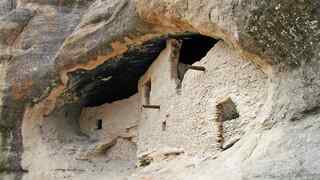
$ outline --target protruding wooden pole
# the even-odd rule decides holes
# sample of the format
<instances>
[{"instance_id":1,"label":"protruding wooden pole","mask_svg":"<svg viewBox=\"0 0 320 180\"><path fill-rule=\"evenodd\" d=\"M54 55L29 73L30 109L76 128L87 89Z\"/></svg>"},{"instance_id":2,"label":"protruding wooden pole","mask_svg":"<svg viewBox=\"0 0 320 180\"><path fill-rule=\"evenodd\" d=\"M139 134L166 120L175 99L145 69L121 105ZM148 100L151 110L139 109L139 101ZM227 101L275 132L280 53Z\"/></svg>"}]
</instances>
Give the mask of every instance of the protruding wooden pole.
<instances>
[{"instance_id":1,"label":"protruding wooden pole","mask_svg":"<svg viewBox=\"0 0 320 180\"><path fill-rule=\"evenodd\" d=\"M143 105L142 107L144 108L155 109L160 109L160 105Z\"/></svg>"},{"instance_id":2,"label":"protruding wooden pole","mask_svg":"<svg viewBox=\"0 0 320 180\"><path fill-rule=\"evenodd\" d=\"M206 70L205 67L201 66L188 66L188 69L200 71L205 71Z\"/></svg>"}]
</instances>

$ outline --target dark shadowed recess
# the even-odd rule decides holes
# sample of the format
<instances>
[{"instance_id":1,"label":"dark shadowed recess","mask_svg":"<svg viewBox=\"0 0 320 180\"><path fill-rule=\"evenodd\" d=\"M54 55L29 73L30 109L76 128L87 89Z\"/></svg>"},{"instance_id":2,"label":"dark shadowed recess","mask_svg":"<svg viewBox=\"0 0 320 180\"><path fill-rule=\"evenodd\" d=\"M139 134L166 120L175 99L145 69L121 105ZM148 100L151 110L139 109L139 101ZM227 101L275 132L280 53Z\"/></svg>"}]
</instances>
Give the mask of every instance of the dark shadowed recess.
<instances>
[{"instance_id":1,"label":"dark shadowed recess","mask_svg":"<svg viewBox=\"0 0 320 180\"><path fill-rule=\"evenodd\" d=\"M86 70L80 69L76 71L69 73L70 80L68 86L69 90L79 98L82 106L89 107L97 106L108 103L127 98L137 93L138 80L147 70L160 53L166 46L166 40L172 38L182 40L185 45L183 44L181 61L186 64L199 60L208 52L217 41L216 39L193 33L184 33L182 34L168 35L156 38L146 42L140 46L130 47L128 51L120 56L108 60L104 63L92 70Z\"/></svg>"},{"instance_id":2,"label":"dark shadowed recess","mask_svg":"<svg viewBox=\"0 0 320 180\"><path fill-rule=\"evenodd\" d=\"M220 40L198 34L194 34L188 36L184 38L182 43L179 55L179 60L177 72L178 72L178 77L180 81L180 83L177 88L180 89L182 85L181 83L183 80L185 73L187 72L191 65L205 57L209 50L214 47L214 45Z\"/></svg>"},{"instance_id":3,"label":"dark shadowed recess","mask_svg":"<svg viewBox=\"0 0 320 180\"><path fill-rule=\"evenodd\" d=\"M201 60L202 58L206 56L207 52L220 40L198 34L192 34L194 35L190 35L183 38L183 42L181 48L179 58L179 62L186 64L192 65L194 63Z\"/></svg>"}]
</instances>

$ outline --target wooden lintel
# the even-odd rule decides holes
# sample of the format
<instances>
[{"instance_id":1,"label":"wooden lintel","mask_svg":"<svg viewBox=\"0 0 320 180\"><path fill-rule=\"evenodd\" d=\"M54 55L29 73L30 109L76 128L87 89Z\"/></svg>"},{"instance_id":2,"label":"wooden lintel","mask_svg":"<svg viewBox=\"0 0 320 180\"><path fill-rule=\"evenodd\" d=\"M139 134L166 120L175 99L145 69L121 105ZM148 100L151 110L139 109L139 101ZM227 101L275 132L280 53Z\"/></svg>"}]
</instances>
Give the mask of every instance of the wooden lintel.
<instances>
[{"instance_id":1,"label":"wooden lintel","mask_svg":"<svg viewBox=\"0 0 320 180\"><path fill-rule=\"evenodd\" d=\"M160 109L160 105L143 105L142 107L144 108L155 109Z\"/></svg>"},{"instance_id":2,"label":"wooden lintel","mask_svg":"<svg viewBox=\"0 0 320 180\"><path fill-rule=\"evenodd\" d=\"M188 69L200 71L205 71L206 70L205 67L201 66L188 66Z\"/></svg>"}]
</instances>

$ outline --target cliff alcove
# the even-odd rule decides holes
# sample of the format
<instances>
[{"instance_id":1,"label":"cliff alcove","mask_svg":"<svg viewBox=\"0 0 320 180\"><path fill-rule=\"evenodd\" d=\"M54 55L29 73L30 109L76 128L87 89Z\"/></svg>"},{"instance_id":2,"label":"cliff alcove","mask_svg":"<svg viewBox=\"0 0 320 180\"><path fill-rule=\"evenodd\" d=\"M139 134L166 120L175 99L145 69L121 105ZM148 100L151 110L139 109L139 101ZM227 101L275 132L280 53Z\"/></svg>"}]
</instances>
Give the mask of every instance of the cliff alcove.
<instances>
[{"instance_id":1,"label":"cliff alcove","mask_svg":"<svg viewBox=\"0 0 320 180\"><path fill-rule=\"evenodd\" d=\"M65 105L57 107L54 111L44 117L37 125L33 124L34 128L39 129L39 132L33 131L27 131L26 134L31 137L40 137L39 142L44 144L39 147L34 147L29 138L25 143L25 146L33 150L25 154L25 160L32 156L32 152L36 151L40 151L44 159L52 159L50 153L53 153L55 158L59 161L65 158L70 159L67 166L63 168L59 168L57 164L52 165L51 171L81 171L80 176L82 176L82 169L93 169L96 165L103 168L112 167L116 164L122 164L124 168L129 168L128 173L135 168L135 164L138 163L138 144L144 143L139 141L138 133L140 126L139 122L142 116L141 111L142 106L146 103L151 104L154 95L150 79L149 88L147 101L142 100L143 96L142 91L139 91L139 81L155 62L182 63L172 59L165 59L161 58L165 52L174 47L171 42L181 43L185 48L177 52L178 55L186 52L191 46L195 47L200 42L199 51L191 56L183 55L183 62L192 63L191 61L200 61L218 40L194 33L180 33L182 34L166 35L148 41L139 46L132 46L124 54L108 60L102 64L91 70L85 70L81 69L68 73L69 79L65 94L77 97L74 102L68 102L67 100ZM31 170L41 164L42 160L30 160L26 166ZM170 69L165 69L163 75L159 74L159 78L167 79L168 74L164 73ZM41 152L43 148L50 148L52 152L48 153ZM97 175L107 173L103 170L97 172L93 170ZM174 82L178 79L169 79L168 84ZM30 119L36 119L34 115L30 115ZM118 173L115 169L108 173ZM177 73L177 69L173 70L172 73ZM108 160L110 163L103 163ZM163 123L161 127L163 130Z\"/></svg>"},{"instance_id":2,"label":"cliff alcove","mask_svg":"<svg viewBox=\"0 0 320 180\"><path fill-rule=\"evenodd\" d=\"M73 102L66 101L66 104L58 106L50 113L39 119L39 111L32 112L24 119L24 145L27 150L23 157L24 167L30 171L30 177L36 177L45 172L56 178L62 176L67 172L80 179L85 178L89 173L91 177L114 176L120 176L119 171L123 172L121 176L128 176L136 170L136 166L144 166L145 162L150 166L169 158L185 157L196 155L200 157L210 156L220 152L221 147L228 146L233 139L241 137L246 133L246 129L259 111L267 93L265 85L266 78L264 74L256 69L255 65L244 61L224 42L203 35L192 33L184 33L176 35L168 35L147 41L140 46L132 46L126 52L99 65L95 68L90 70L79 69L68 73L69 79L65 93L75 97ZM214 112L219 99L226 96L230 96L237 101L232 102L233 106L237 106L237 110L231 109L232 118L237 113L236 121L220 122L215 120ZM185 70L183 82L179 77L178 66L182 63L189 67L200 67L206 70ZM45 161L51 161L55 161L37 173L33 171ZM38 152L42 159L32 159L34 152ZM180 94L176 92L177 84L181 83ZM68 163L61 167L61 163L64 159L68 159ZM219 69L232 69L232 71L219 72ZM247 77L252 78L249 86ZM193 104L186 104L191 101L198 102ZM245 74L249 69L251 74ZM221 135L223 141L218 140Z\"/></svg>"},{"instance_id":3,"label":"cliff alcove","mask_svg":"<svg viewBox=\"0 0 320 180\"><path fill-rule=\"evenodd\" d=\"M147 180L227 179L232 180L250 179L254 180L267 179L319 179L320 164L318 156L320 147L319 118L320 91L319 36L320 2L316 0L245 0L241 1L181 0L95 0L91 1L75 0L66 1L56 0L1 0L0 5L0 179L11 180L103 180Z\"/></svg>"}]
</instances>

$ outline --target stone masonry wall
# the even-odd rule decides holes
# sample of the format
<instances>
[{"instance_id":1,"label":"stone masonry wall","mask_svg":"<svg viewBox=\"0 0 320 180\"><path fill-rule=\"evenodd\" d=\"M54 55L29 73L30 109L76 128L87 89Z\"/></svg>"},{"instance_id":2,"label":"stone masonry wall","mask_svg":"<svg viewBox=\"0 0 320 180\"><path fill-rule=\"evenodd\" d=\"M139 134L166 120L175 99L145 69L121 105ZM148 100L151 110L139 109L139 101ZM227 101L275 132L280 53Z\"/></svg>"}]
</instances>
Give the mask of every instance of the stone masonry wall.
<instances>
[{"instance_id":1,"label":"stone masonry wall","mask_svg":"<svg viewBox=\"0 0 320 180\"><path fill-rule=\"evenodd\" d=\"M174 61L171 59L174 47L170 46L162 52L146 73L141 79L139 85L141 100L144 104L144 85L151 79L150 105L161 105L160 110L154 109L143 109L142 114L143 116L139 124L138 150L138 154L140 154L155 150L162 151L160 150L167 147L176 148L182 148L187 153L215 153L219 146L217 139L218 132L216 120L216 105L219 100L226 97L230 97L236 105L239 113L240 117L231 121L224 122L224 135L227 141L240 136L244 134L249 126L250 122L256 118L267 97L267 79L266 75L255 67L251 62L241 58L234 52L223 42L218 42L200 62L196 62L195 65L206 67L206 72L198 71L188 70L185 75L180 89L177 89L177 80L173 78L172 74L176 70L172 70ZM164 131L163 127L164 123L166 127Z\"/></svg>"},{"instance_id":2,"label":"stone masonry wall","mask_svg":"<svg viewBox=\"0 0 320 180\"><path fill-rule=\"evenodd\" d=\"M136 129L140 118L139 103L139 98L137 94L127 99L122 100L109 104L107 103L101 106L89 108L84 108L82 111L81 116L79 121L81 130L92 138L102 141L105 139L116 139L117 142L115 146L107 153L110 158L129 160L135 160L136 156L136 138L137 134ZM102 120L102 130L97 130L97 120Z\"/></svg>"}]
</instances>

